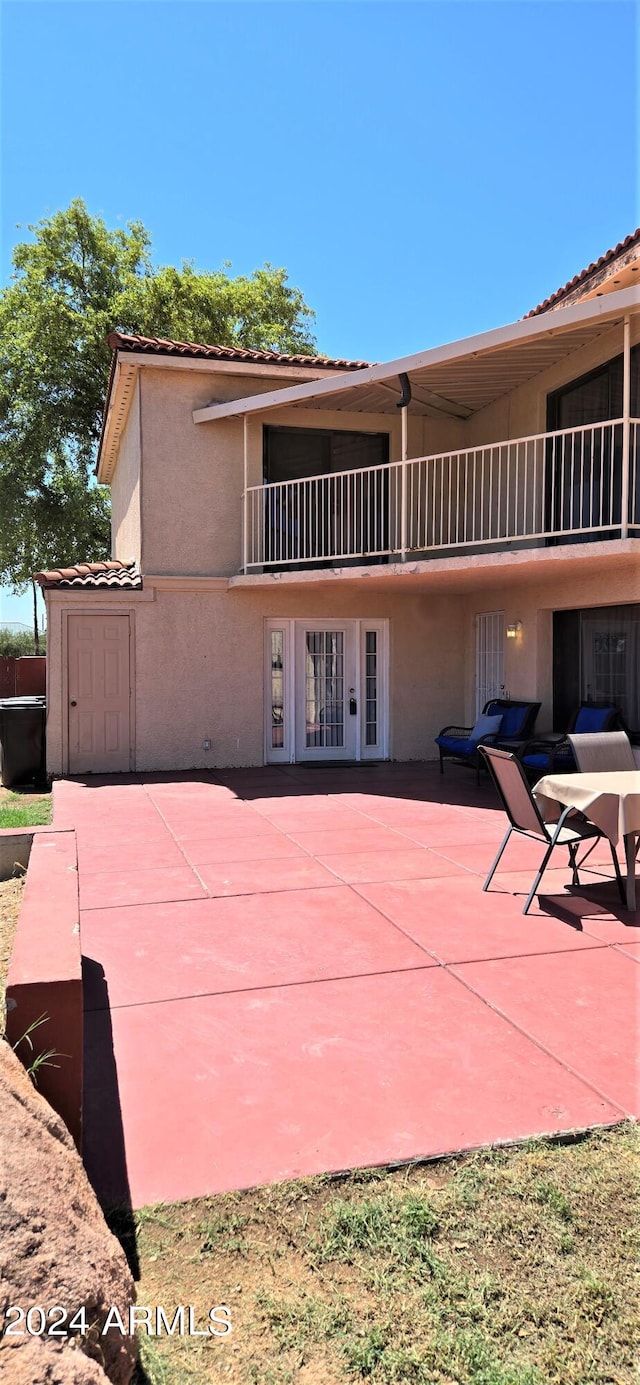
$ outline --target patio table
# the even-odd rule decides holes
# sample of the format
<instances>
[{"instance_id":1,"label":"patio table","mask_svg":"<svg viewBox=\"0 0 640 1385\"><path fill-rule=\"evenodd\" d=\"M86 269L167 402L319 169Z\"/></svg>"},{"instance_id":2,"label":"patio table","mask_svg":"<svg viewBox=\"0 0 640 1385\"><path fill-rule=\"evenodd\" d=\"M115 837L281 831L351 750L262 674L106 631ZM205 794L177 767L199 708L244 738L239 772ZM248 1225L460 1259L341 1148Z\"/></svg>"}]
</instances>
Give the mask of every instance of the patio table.
<instances>
[{"instance_id":1,"label":"patio table","mask_svg":"<svg viewBox=\"0 0 640 1385\"><path fill-rule=\"evenodd\" d=\"M534 796L544 818L549 821L554 813L554 805L573 806L603 831L615 847L620 837L624 838L627 876L626 889L627 908L632 912L636 906L635 853L635 837L640 831L640 770L582 773L544 776L534 788Z\"/></svg>"}]
</instances>

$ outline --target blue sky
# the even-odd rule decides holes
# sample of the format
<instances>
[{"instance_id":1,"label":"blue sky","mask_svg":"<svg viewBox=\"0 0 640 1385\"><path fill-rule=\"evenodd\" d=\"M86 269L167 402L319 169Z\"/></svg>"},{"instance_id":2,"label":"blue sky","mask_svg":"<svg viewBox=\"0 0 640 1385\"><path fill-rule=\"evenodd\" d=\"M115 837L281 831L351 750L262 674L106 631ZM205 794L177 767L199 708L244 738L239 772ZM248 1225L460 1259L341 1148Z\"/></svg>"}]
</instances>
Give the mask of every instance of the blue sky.
<instances>
[{"instance_id":1,"label":"blue sky","mask_svg":"<svg viewBox=\"0 0 640 1385\"><path fill-rule=\"evenodd\" d=\"M368 3L364 0L235 3L77 0L66 4L5 0L2 11L2 281L7 280L13 246L28 226L79 195L112 226L140 218L151 232L155 260L213 268L230 259L233 272L247 273L266 260L283 266L316 312L318 348L326 353L373 359L389 358L516 319L638 224L637 137L637 12L630 0L527 0ZM29 605L3 595L0 619L29 619Z\"/></svg>"}]
</instances>

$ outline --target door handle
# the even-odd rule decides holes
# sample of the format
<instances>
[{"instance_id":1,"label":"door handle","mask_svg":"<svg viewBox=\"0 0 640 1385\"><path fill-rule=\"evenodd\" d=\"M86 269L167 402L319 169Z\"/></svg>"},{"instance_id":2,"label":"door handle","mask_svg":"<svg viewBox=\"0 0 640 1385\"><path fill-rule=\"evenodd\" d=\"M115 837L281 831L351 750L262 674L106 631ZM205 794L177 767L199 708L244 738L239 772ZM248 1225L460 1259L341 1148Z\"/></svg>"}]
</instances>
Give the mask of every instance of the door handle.
<instances>
[{"instance_id":1,"label":"door handle","mask_svg":"<svg viewBox=\"0 0 640 1385\"><path fill-rule=\"evenodd\" d=\"M355 689L350 687L349 691L350 695L349 702L349 711L350 715L357 715L357 701L355 695Z\"/></svg>"},{"instance_id":2,"label":"door handle","mask_svg":"<svg viewBox=\"0 0 640 1385\"><path fill-rule=\"evenodd\" d=\"M73 698L70 702L70 706L74 708L77 704L76 700L74 699Z\"/></svg>"}]
</instances>

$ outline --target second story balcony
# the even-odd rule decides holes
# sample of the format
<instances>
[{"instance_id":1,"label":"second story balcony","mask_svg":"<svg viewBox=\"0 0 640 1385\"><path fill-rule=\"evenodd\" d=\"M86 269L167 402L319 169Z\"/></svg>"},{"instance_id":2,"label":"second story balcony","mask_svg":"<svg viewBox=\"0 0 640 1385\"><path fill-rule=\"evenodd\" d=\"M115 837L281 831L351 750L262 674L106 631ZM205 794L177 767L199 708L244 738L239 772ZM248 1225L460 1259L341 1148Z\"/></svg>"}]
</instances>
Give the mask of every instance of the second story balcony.
<instances>
[{"instance_id":1,"label":"second story balcony","mask_svg":"<svg viewBox=\"0 0 640 1385\"><path fill-rule=\"evenodd\" d=\"M405 561L509 549L640 536L640 419L618 419L365 468L249 487L244 496L243 571L248 572L309 568L379 561Z\"/></svg>"}]
</instances>

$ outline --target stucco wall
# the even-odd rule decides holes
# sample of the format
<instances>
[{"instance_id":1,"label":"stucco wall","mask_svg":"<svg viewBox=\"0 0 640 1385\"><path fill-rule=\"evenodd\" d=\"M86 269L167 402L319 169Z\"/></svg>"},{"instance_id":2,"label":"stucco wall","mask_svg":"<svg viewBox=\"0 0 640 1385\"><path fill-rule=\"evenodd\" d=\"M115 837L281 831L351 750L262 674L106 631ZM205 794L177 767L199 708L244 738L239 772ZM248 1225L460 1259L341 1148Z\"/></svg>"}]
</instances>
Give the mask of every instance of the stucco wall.
<instances>
[{"instance_id":1,"label":"stucco wall","mask_svg":"<svg viewBox=\"0 0 640 1385\"><path fill-rule=\"evenodd\" d=\"M244 468L243 421L224 420L206 424L193 424L192 411L208 403L273 389L273 381L264 378L243 380L241 391L236 377L203 375L195 371L173 371L156 368L141 372L141 414L143 461L143 563L145 574L233 575L239 571L242 560L242 499ZM397 416L352 414L337 412L281 409L270 411L263 421L276 425L351 429L390 433L390 459L400 457L400 421ZM248 425L249 485L262 485L262 420L251 420Z\"/></svg>"},{"instance_id":2,"label":"stucco wall","mask_svg":"<svg viewBox=\"0 0 640 1385\"><path fill-rule=\"evenodd\" d=\"M140 389L136 384L122 438L117 465L111 486L112 528L112 557L125 561L136 559L140 564L141 558L141 494L140 419Z\"/></svg>"},{"instance_id":3,"label":"stucco wall","mask_svg":"<svg viewBox=\"0 0 640 1385\"><path fill-rule=\"evenodd\" d=\"M242 556L243 422L235 419L194 425L191 411L210 403L257 394L291 383L281 377L225 374L157 366L142 368L128 419L112 488L114 557L139 557L145 573L227 575L239 572ZM622 351L622 330L619 326L466 420L440 418L424 419L414 414L409 417L409 456L431 455L545 431L547 394ZM325 410L295 409L288 407L251 417L248 423L249 485L262 483L262 424L390 432L390 459L401 456L401 426L399 412L381 415ZM640 341L640 318L632 319L632 342Z\"/></svg>"},{"instance_id":4,"label":"stucco wall","mask_svg":"<svg viewBox=\"0 0 640 1385\"><path fill-rule=\"evenodd\" d=\"M505 687L513 698L530 698L543 701L537 724L539 730L552 728L552 619L554 611L629 603L640 601L640 560L631 575L628 563L616 568L615 561L608 560L606 566L595 563L587 572L573 573L569 562L562 580L536 577L531 573L520 582L510 582L508 587L485 588L482 592L464 599L465 685L465 715L473 722L475 710L475 619L478 614L500 610L504 611L506 624L522 621L522 634L518 640L505 639Z\"/></svg>"},{"instance_id":5,"label":"stucco wall","mask_svg":"<svg viewBox=\"0 0 640 1385\"><path fill-rule=\"evenodd\" d=\"M326 621L342 618L381 618L390 620L390 700L391 756L399 760L431 756L433 740L443 723L462 712L463 694L462 602L454 597L431 600L423 595L357 594L343 590L320 597L294 591L237 590L229 592L157 592L155 603L136 609L136 677L137 769L225 765L255 765L263 762L264 619L268 617ZM212 738L212 753L202 752L202 740Z\"/></svg>"},{"instance_id":6,"label":"stucco wall","mask_svg":"<svg viewBox=\"0 0 640 1385\"><path fill-rule=\"evenodd\" d=\"M390 640L390 755L395 759L435 758L434 736L447 722L473 723L475 707L475 618L485 611L504 610L506 623L522 621L522 639L506 642L505 684L512 697L542 700L539 729L552 725L552 612L556 610L640 601L640 567L609 553L574 571L569 559L551 577L528 565L508 580L473 590L473 572L468 573L468 589L458 594L438 594L401 577L389 578L389 588L371 590L364 578L349 587L290 589L270 583L268 587L164 589L147 585L142 593L112 593L108 599L79 592L57 593L48 600L48 766L51 773L66 772L63 731L67 705L64 681L63 612L126 612L132 617L136 769L142 770L262 764L263 756L264 619L306 619L323 623L337 618L388 619ZM211 753L201 749L204 738L212 739Z\"/></svg>"},{"instance_id":7,"label":"stucco wall","mask_svg":"<svg viewBox=\"0 0 640 1385\"><path fill-rule=\"evenodd\" d=\"M50 594L44 593L47 611L47 629L46 688L47 703L46 724L46 755L47 769L49 773L59 775L66 771L63 743L63 718L67 716L66 699L63 703L63 662L66 658L66 647L63 642L62 633L63 626L62 617L63 604L58 600L51 600Z\"/></svg>"},{"instance_id":8,"label":"stucco wall","mask_svg":"<svg viewBox=\"0 0 640 1385\"><path fill-rule=\"evenodd\" d=\"M264 619L269 617L328 621L341 618L389 619L390 647L390 754L399 760L433 756L433 738L443 724L462 715L464 692L464 607L460 597L430 597L424 594L368 592L364 583L361 591L340 589L328 594L279 590L145 590L141 596L114 593L108 604L72 593L56 595L48 604L50 633L48 763L50 773L65 773L63 723L67 713L63 674L63 611L129 613L134 622L134 661L136 768L142 770L262 764L263 760ZM212 739L211 753L201 749L204 738Z\"/></svg>"}]
</instances>

